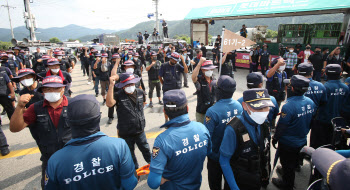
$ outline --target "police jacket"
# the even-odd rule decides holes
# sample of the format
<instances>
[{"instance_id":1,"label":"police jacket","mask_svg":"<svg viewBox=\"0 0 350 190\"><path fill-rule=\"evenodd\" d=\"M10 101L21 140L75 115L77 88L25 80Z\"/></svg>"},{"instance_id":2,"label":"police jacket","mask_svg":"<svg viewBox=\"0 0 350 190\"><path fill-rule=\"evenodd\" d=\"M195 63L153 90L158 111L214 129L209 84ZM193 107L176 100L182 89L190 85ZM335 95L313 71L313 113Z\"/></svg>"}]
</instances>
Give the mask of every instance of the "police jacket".
<instances>
[{"instance_id":1,"label":"police jacket","mask_svg":"<svg viewBox=\"0 0 350 190\"><path fill-rule=\"evenodd\" d=\"M9 59L7 63L5 63L5 66L9 68L15 78L17 76L16 71L16 66L18 69L18 65L14 62L16 61L12 60Z\"/></svg>"},{"instance_id":2,"label":"police jacket","mask_svg":"<svg viewBox=\"0 0 350 190\"><path fill-rule=\"evenodd\" d=\"M259 57L260 53L259 50L254 50L252 57L252 61L253 63L257 63L259 61Z\"/></svg>"},{"instance_id":3,"label":"police jacket","mask_svg":"<svg viewBox=\"0 0 350 190\"><path fill-rule=\"evenodd\" d=\"M135 136L140 134L144 131L145 125L145 120L143 108L144 99L144 95L143 90L136 88L135 92L133 93L136 93L136 102L133 102L130 97L126 94L124 90L120 90L116 92L115 92L116 108L118 117L118 121L117 128L119 131L119 136L123 138Z\"/></svg>"},{"instance_id":4,"label":"police jacket","mask_svg":"<svg viewBox=\"0 0 350 190\"><path fill-rule=\"evenodd\" d=\"M0 73L0 97L6 96L7 97L10 92L7 85L8 84L10 80L8 76L6 74L2 73Z\"/></svg>"},{"instance_id":5,"label":"police jacket","mask_svg":"<svg viewBox=\"0 0 350 190\"><path fill-rule=\"evenodd\" d=\"M149 69L148 73L149 81L152 81L159 80L159 71L162 64L161 62L157 60L155 65L154 65Z\"/></svg>"},{"instance_id":6,"label":"police jacket","mask_svg":"<svg viewBox=\"0 0 350 190\"><path fill-rule=\"evenodd\" d=\"M210 107L214 104L216 100L215 95L215 87L209 83L207 81L204 76L200 76L195 84L197 91L197 103L196 112L203 114L205 114L209 107ZM216 79L212 79L210 80L214 80Z\"/></svg>"},{"instance_id":7,"label":"police jacket","mask_svg":"<svg viewBox=\"0 0 350 190\"><path fill-rule=\"evenodd\" d=\"M256 138L258 139L256 144L252 139L252 136L248 133L247 129L238 117L234 117L228 124L228 127L232 127L235 131L237 143L236 145L236 149L233 155L230 160L230 164L236 180L237 184L240 189L260 189L262 177L263 179L269 176L262 176L262 169L266 163L266 159L264 156L264 151L265 147L264 142L269 136L269 131L267 127L260 126L260 136ZM255 133L258 134L257 130L259 126L253 126L257 124L250 123L249 118L244 120L254 127L256 131ZM250 117L243 114L242 117Z\"/></svg>"},{"instance_id":8,"label":"police jacket","mask_svg":"<svg viewBox=\"0 0 350 190\"><path fill-rule=\"evenodd\" d=\"M284 90L285 85L283 82L284 79L287 79L287 75L285 71L281 72L283 73L278 73L277 70L274 75L266 81L266 87L268 91L269 95L273 96L276 98L277 102L282 101L285 99L285 88ZM268 73L268 72L269 71L265 72Z\"/></svg>"},{"instance_id":9,"label":"police jacket","mask_svg":"<svg viewBox=\"0 0 350 190\"><path fill-rule=\"evenodd\" d=\"M38 136L38 146L42 155L41 160L48 160L55 152L63 147L71 138L71 129L67 121L67 107L63 107L57 129L54 125L51 119L46 107L43 107L44 100L34 103L34 110L37 118L36 120L35 127L32 131ZM69 103L69 98L68 101Z\"/></svg>"}]
</instances>

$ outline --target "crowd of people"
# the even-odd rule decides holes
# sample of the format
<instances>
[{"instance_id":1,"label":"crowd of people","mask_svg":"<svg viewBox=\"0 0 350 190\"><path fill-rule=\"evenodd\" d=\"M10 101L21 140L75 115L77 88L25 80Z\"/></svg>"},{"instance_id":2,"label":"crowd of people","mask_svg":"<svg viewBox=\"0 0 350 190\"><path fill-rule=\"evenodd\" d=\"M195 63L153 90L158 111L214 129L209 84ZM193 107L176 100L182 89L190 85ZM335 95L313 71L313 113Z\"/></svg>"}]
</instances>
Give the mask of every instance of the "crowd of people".
<instances>
[{"instance_id":1,"label":"crowd of people","mask_svg":"<svg viewBox=\"0 0 350 190\"><path fill-rule=\"evenodd\" d=\"M154 50L149 46L138 48L133 46L109 48L98 51L93 48L84 47L78 50L77 56L89 85L93 86L96 95L79 95L73 98L71 87L73 81L70 73L74 67L74 61L69 59L61 49L50 50L47 54L41 54L39 47L32 58L32 62L26 62L26 54L16 47L12 50L0 54L1 63L0 72L0 102L10 119L10 132L18 132L28 127L41 152L42 176L41 184L43 189L134 189L139 179L136 173L140 167L135 154L135 144L139 148L145 161L149 164L148 186L154 189L200 189L204 161L207 157L208 180L210 189L222 189L222 178L225 182L224 189L259 189L268 185L270 181L280 189L294 189L295 172L299 171L302 163L299 158L301 149L307 145L307 136L311 128L310 147L317 148L332 143L332 119L340 116L349 122L350 116L349 78L345 79L346 85L341 81L343 64L338 47L324 58L319 47L315 47L315 54L311 50L311 45L307 45L303 52L291 46L278 58L273 61L265 43L261 51L257 46L251 55L251 71L247 76L247 88L239 100L232 99L238 85L234 79L235 65L235 51L225 53L221 62L216 57L213 63L202 50L197 50L196 57L191 46L181 48L171 45ZM158 104L163 105L166 130L157 137L151 150L144 130L146 124L144 110L148 98L150 108L154 105L153 96L155 88ZM113 123L115 109L118 117L117 128L118 139L109 137L100 130L100 105L108 106L108 125ZM189 88L189 74L195 87L197 99L196 114L196 122L190 120L188 114L193 109L188 107L187 97L182 88ZM270 179L271 165L270 144L277 149L275 157L280 158L281 165L276 169L283 177ZM4 133L0 130L1 154L6 155L10 153ZM218 69L214 62L221 64L221 72L217 79L213 76L214 70ZM321 74L317 72L324 73L327 82L323 83L316 81ZM148 76L148 90L147 90L142 79ZM220 44L217 42L215 54L220 54ZM21 95L15 106L15 91ZM101 95L103 99L102 103L95 98ZM260 63L261 73L256 71ZM142 76L146 71L147 76Z\"/></svg>"}]
</instances>

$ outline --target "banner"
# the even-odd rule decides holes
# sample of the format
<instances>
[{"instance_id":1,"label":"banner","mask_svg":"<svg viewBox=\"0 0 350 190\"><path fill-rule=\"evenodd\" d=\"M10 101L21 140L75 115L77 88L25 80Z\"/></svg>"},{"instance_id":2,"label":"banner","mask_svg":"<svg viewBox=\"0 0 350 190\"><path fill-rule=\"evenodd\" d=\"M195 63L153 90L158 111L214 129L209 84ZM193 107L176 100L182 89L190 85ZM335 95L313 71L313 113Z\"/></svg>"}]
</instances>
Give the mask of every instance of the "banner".
<instances>
[{"instance_id":1,"label":"banner","mask_svg":"<svg viewBox=\"0 0 350 190\"><path fill-rule=\"evenodd\" d=\"M230 51L246 47L250 46L256 43L248 39L241 36L230 31L225 29L223 37L222 42L223 53L230 52Z\"/></svg>"},{"instance_id":2,"label":"banner","mask_svg":"<svg viewBox=\"0 0 350 190\"><path fill-rule=\"evenodd\" d=\"M241 67L248 68L250 67L249 62L249 53L237 53L236 56L236 67ZM271 62L275 59L279 57L280 56L272 55L271 58ZM260 70L260 65L259 68Z\"/></svg>"}]
</instances>

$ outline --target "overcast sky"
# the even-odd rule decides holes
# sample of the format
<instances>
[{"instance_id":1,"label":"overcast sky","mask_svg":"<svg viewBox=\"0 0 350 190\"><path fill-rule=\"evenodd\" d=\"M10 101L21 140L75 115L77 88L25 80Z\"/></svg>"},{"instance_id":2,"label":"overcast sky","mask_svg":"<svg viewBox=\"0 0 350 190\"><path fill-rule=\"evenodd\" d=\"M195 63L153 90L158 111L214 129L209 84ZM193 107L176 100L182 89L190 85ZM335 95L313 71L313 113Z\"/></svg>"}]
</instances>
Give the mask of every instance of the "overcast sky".
<instances>
[{"instance_id":1,"label":"overcast sky","mask_svg":"<svg viewBox=\"0 0 350 190\"><path fill-rule=\"evenodd\" d=\"M118 30L132 27L138 23L151 20L147 18L147 14L150 13L155 12L155 7L152 2L152 0L127 0L123 1L119 0L31 0L31 10L36 18L38 28L60 27L72 24L74 24L90 28L97 28ZM159 0L159 12L165 20L182 20L192 8L197 8L201 7L217 5L232 4L238 0L232 0ZM24 5L23 0L9 0L9 6L17 7L10 10L13 27L24 26L24 17L23 19ZM7 9L3 7L0 7L0 16L1 20L0 24L0 28L10 28L8 17ZM0 5L6 5L6 0L0 0ZM250 0L242 0L246 2Z\"/></svg>"}]
</instances>

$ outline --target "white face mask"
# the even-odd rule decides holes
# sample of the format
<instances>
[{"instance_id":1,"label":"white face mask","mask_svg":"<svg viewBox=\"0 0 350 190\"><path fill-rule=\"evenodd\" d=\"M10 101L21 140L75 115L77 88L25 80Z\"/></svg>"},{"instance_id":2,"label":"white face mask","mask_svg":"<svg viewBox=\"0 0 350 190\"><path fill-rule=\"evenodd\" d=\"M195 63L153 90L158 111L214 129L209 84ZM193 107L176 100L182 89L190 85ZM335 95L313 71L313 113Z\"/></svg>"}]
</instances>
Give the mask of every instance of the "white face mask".
<instances>
[{"instance_id":1,"label":"white face mask","mask_svg":"<svg viewBox=\"0 0 350 190\"><path fill-rule=\"evenodd\" d=\"M135 57L134 56L134 60L137 61L139 59Z\"/></svg>"},{"instance_id":2,"label":"white face mask","mask_svg":"<svg viewBox=\"0 0 350 190\"><path fill-rule=\"evenodd\" d=\"M129 68L125 70L127 71L125 72L130 73L134 73L134 69L133 68Z\"/></svg>"},{"instance_id":3,"label":"white face mask","mask_svg":"<svg viewBox=\"0 0 350 190\"><path fill-rule=\"evenodd\" d=\"M128 55L129 58L133 57L131 56L133 55Z\"/></svg>"},{"instance_id":4,"label":"white face mask","mask_svg":"<svg viewBox=\"0 0 350 190\"><path fill-rule=\"evenodd\" d=\"M248 110L252 113L249 115L251 119L255 122L260 125L264 123L269 113L269 111L265 112L252 112L247 106Z\"/></svg>"},{"instance_id":5,"label":"white face mask","mask_svg":"<svg viewBox=\"0 0 350 190\"><path fill-rule=\"evenodd\" d=\"M134 93L135 89L135 85L131 86L125 88L125 92L129 93L130 94Z\"/></svg>"},{"instance_id":6,"label":"white face mask","mask_svg":"<svg viewBox=\"0 0 350 190\"><path fill-rule=\"evenodd\" d=\"M8 54L9 59L10 58L13 58L13 54Z\"/></svg>"},{"instance_id":7,"label":"white face mask","mask_svg":"<svg viewBox=\"0 0 350 190\"><path fill-rule=\"evenodd\" d=\"M289 50L290 53L293 53L295 51L293 50Z\"/></svg>"},{"instance_id":8,"label":"white face mask","mask_svg":"<svg viewBox=\"0 0 350 190\"><path fill-rule=\"evenodd\" d=\"M44 93L44 98L49 102L53 103L58 101L61 97L61 96L60 92L50 92L48 93Z\"/></svg>"},{"instance_id":9,"label":"white face mask","mask_svg":"<svg viewBox=\"0 0 350 190\"><path fill-rule=\"evenodd\" d=\"M213 75L213 70L209 70L205 72L205 76L210 77Z\"/></svg>"},{"instance_id":10,"label":"white face mask","mask_svg":"<svg viewBox=\"0 0 350 190\"><path fill-rule=\"evenodd\" d=\"M282 65L284 66L281 66L277 69L280 71L284 71L286 66L287 65Z\"/></svg>"},{"instance_id":11,"label":"white face mask","mask_svg":"<svg viewBox=\"0 0 350 190\"><path fill-rule=\"evenodd\" d=\"M23 85L23 86L28 87L32 85L33 85L34 81L31 77L30 79L27 79L20 81Z\"/></svg>"},{"instance_id":12,"label":"white face mask","mask_svg":"<svg viewBox=\"0 0 350 190\"><path fill-rule=\"evenodd\" d=\"M57 59L61 60L63 57L62 56L58 56Z\"/></svg>"},{"instance_id":13,"label":"white face mask","mask_svg":"<svg viewBox=\"0 0 350 190\"><path fill-rule=\"evenodd\" d=\"M52 69L50 70L54 73L58 73L60 69Z\"/></svg>"}]
</instances>

